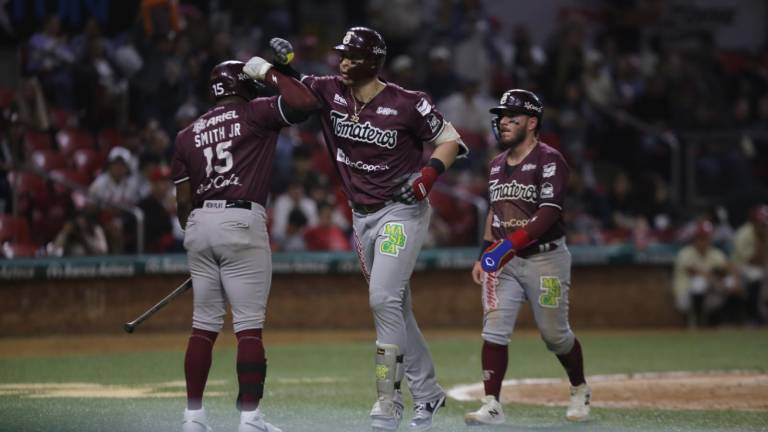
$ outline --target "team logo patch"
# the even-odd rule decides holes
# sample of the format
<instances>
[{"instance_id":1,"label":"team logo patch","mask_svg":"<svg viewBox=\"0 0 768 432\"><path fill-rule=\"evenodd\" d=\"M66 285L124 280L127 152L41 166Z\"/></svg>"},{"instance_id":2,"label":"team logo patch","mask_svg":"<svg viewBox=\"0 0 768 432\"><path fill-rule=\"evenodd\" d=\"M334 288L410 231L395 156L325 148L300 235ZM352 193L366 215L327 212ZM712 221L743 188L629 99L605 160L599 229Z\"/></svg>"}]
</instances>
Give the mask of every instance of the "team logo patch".
<instances>
[{"instance_id":1,"label":"team logo patch","mask_svg":"<svg viewBox=\"0 0 768 432\"><path fill-rule=\"evenodd\" d=\"M436 133L442 124L442 121L433 113L427 117L427 122L429 126L432 133Z\"/></svg>"},{"instance_id":2,"label":"team logo patch","mask_svg":"<svg viewBox=\"0 0 768 432\"><path fill-rule=\"evenodd\" d=\"M387 115L395 116L398 115L398 111L392 108L386 107L378 107L376 111L376 114L388 116Z\"/></svg>"},{"instance_id":3,"label":"team logo patch","mask_svg":"<svg viewBox=\"0 0 768 432\"><path fill-rule=\"evenodd\" d=\"M407 243L407 236L403 224L391 222L385 225L383 231L385 238L380 245L380 252L383 254L397 257L401 249L405 248Z\"/></svg>"},{"instance_id":4,"label":"team logo patch","mask_svg":"<svg viewBox=\"0 0 768 432\"><path fill-rule=\"evenodd\" d=\"M206 128L206 124L205 120L201 119L199 119L194 122L193 127L193 133L196 134L200 133L200 132Z\"/></svg>"},{"instance_id":5,"label":"team logo patch","mask_svg":"<svg viewBox=\"0 0 768 432\"><path fill-rule=\"evenodd\" d=\"M556 163L552 162L547 164L543 166L543 178L546 178L554 176L556 172Z\"/></svg>"},{"instance_id":6,"label":"team logo patch","mask_svg":"<svg viewBox=\"0 0 768 432\"><path fill-rule=\"evenodd\" d=\"M388 372L389 374L389 368L385 365L376 365L375 371L376 377L379 380L385 380L387 377Z\"/></svg>"},{"instance_id":7,"label":"team logo patch","mask_svg":"<svg viewBox=\"0 0 768 432\"><path fill-rule=\"evenodd\" d=\"M543 199L549 199L554 197L554 189L552 184L550 183L543 183L541 186L540 197Z\"/></svg>"},{"instance_id":8,"label":"team logo patch","mask_svg":"<svg viewBox=\"0 0 768 432\"><path fill-rule=\"evenodd\" d=\"M424 98L423 98L416 104L416 109L421 115L425 117L431 112L432 108L431 104Z\"/></svg>"},{"instance_id":9,"label":"team logo patch","mask_svg":"<svg viewBox=\"0 0 768 432\"><path fill-rule=\"evenodd\" d=\"M537 193L535 185L527 185L519 183L515 180L513 180L509 183L503 183L499 184L499 180L497 179L489 182L489 191L490 201L493 202L504 200L520 200L535 203L537 200Z\"/></svg>"},{"instance_id":10,"label":"team logo patch","mask_svg":"<svg viewBox=\"0 0 768 432\"><path fill-rule=\"evenodd\" d=\"M523 171L527 171L532 170L536 168L536 166L537 165L528 163L529 164L524 164L521 169Z\"/></svg>"},{"instance_id":11,"label":"team logo patch","mask_svg":"<svg viewBox=\"0 0 768 432\"><path fill-rule=\"evenodd\" d=\"M539 297L538 302L542 307L553 308L558 308L562 293L561 283L559 277L553 276L542 276L540 279L541 283L540 288L542 292Z\"/></svg>"},{"instance_id":12,"label":"team logo patch","mask_svg":"<svg viewBox=\"0 0 768 432\"><path fill-rule=\"evenodd\" d=\"M500 172L501 168L500 166L493 166L490 171L490 175L492 175L496 174Z\"/></svg>"},{"instance_id":13,"label":"team logo patch","mask_svg":"<svg viewBox=\"0 0 768 432\"><path fill-rule=\"evenodd\" d=\"M348 106L346 99L336 93L334 96L333 102L340 105L344 106Z\"/></svg>"}]
</instances>

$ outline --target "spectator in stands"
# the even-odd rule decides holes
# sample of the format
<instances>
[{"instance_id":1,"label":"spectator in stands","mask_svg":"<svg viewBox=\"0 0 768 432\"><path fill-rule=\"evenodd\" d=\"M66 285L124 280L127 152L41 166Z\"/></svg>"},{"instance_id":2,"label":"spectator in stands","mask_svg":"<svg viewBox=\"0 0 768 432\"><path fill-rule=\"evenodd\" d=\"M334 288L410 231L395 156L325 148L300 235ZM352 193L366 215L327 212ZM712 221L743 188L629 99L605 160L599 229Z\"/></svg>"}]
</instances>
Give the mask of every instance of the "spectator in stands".
<instances>
[{"instance_id":1,"label":"spectator in stands","mask_svg":"<svg viewBox=\"0 0 768 432\"><path fill-rule=\"evenodd\" d=\"M304 238L304 232L307 225L307 219L303 212L298 208L294 208L288 213L287 222L284 234L279 236L273 234L273 238L278 250L288 252L302 251L306 250L306 244Z\"/></svg>"},{"instance_id":2,"label":"spectator in stands","mask_svg":"<svg viewBox=\"0 0 768 432\"><path fill-rule=\"evenodd\" d=\"M78 213L65 223L53 242L52 247L49 247L49 254L56 256L78 256L103 255L108 252L108 247L105 232L92 215L85 213Z\"/></svg>"},{"instance_id":3,"label":"spectator in stands","mask_svg":"<svg viewBox=\"0 0 768 432\"><path fill-rule=\"evenodd\" d=\"M53 15L46 19L42 30L32 36L28 43L28 58L27 69L39 77L45 93L49 101L53 101L55 105L70 108L74 106L73 83L71 68L75 61L75 56L68 45L66 36L61 29L61 22L58 16Z\"/></svg>"},{"instance_id":4,"label":"spectator in stands","mask_svg":"<svg viewBox=\"0 0 768 432\"><path fill-rule=\"evenodd\" d=\"M151 177L162 164L162 159L154 153L148 152L143 152L139 158L139 168L136 181L137 181L139 193L139 197L143 199L149 196L152 191L152 182Z\"/></svg>"},{"instance_id":5,"label":"spectator in stands","mask_svg":"<svg viewBox=\"0 0 768 432\"><path fill-rule=\"evenodd\" d=\"M436 46L428 52L427 77L424 87L427 93L431 95L435 101L439 101L453 92L458 90L459 86L459 81L452 68L450 50L444 46Z\"/></svg>"},{"instance_id":6,"label":"spectator in stands","mask_svg":"<svg viewBox=\"0 0 768 432\"><path fill-rule=\"evenodd\" d=\"M89 187L89 196L98 203L102 203L110 205L127 206L132 206L139 200L139 191L136 177L132 176L130 168L132 157L129 151L123 147L118 146L113 148L108 155L107 165L106 170L99 175Z\"/></svg>"},{"instance_id":7,"label":"spectator in stands","mask_svg":"<svg viewBox=\"0 0 768 432\"><path fill-rule=\"evenodd\" d=\"M720 319L721 311L724 306L732 311L732 305L738 301L740 292L736 279L732 277L731 270L726 255L711 244L711 235L714 229L710 221L703 220L698 223L692 243L680 250L677 255L674 266L674 290L676 307L687 316L688 326L693 327L717 323Z\"/></svg>"},{"instance_id":8,"label":"spectator in stands","mask_svg":"<svg viewBox=\"0 0 768 432\"><path fill-rule=\"evenodd\" d=\"M166 252L172 248L174 244L173 231L171 220L171 215L168 210L168 201L171 184L169 180L169 171L167 166L156 166L151 173L149 178L151 186L151 193L140 201L138 205L144 213L144 239L146 252L153 253L161 253Z\"/></svg>"},{"instance_id":9,"label":"spectator in stands","mask_svg":"<svg viewBox=\"0 0 768 432\"><path fill-rule=\"evenodd\" d=\"M768 287L768 205L760 205L752 209L749 220L736 231L734 242L733 259L744 282L747 295L746 302L746 314L749 323L755 325L764 324L766 319L762 314L762 310L766 301L766 287Z\"/></svg>"},{"instance_id":10,"label":"spectator in stands","mask_svg":"<svg viewBox=\"0 0 768 432\"><path fill-rule=\"evenodd\" d=\"M272 234L277 240L288 236L287 230L290 223L289 218L294 210L301 212L305 220L304 224L317 225L317 205L312 199L306 196L303 184L297 181L294 181L290 183L286 192L277 197L274 203ZM298 221L298 217L294 216L295 220Z\"/></svg>"},{"instance_id":11,"label":"spectator in stands","mask_svg":"<svg viewBox=\"0 0 768 432\"><path fill-rule=\"evenodd\" d=\"M334 209L331 204L323 202L318 205L318 224L309 227L305 232L304 237L305 243L308 250L346 251L351 249L350 243L342 229L333 222L333 217Z\"/></svg>"}]
</instances>

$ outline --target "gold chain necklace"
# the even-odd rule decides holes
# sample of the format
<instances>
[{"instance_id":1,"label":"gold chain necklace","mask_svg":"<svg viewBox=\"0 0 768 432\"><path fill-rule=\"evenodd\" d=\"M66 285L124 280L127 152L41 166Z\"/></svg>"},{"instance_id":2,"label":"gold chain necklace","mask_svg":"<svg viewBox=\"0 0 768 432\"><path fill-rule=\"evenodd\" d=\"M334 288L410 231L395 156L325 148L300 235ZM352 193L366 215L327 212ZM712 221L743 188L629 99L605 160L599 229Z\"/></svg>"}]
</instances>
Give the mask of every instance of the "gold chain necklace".
<instances>
[{"instance_id":1,"label":"gold chain necklace","mask_svg":"<svg viewBox=\"0 0 768 432\"><path fill-rule=\"evenodd\" d=\"M368 103L368 102L362 104L359 110L357 108L357 100L352 91L350 89L350 93L353 103L353 111L354 111L350 118L351 122L358 123L359 121L359 116L362 111Z\"/></svg>"}]
</instances>

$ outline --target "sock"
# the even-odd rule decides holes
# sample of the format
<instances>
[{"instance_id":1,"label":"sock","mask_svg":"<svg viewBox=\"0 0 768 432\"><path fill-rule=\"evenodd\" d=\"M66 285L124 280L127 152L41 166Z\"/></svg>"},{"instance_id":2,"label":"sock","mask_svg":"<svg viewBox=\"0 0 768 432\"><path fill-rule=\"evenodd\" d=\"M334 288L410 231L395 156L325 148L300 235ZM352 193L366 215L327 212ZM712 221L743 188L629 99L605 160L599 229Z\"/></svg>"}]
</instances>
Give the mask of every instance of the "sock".
<instances>
[{"instance_id":1,"label":"sock","mask_svg":"<svg viewBox=\"0 0 768 432\"><path fill-rule=\"evenodd\" d=\"M218 334L219 333L193 328L192 333L189 339L185 357L184 365L187 391L187 408L190 410L199 410L202 406L202 398L212 361L212 349Z\"/></svg>"},{"instance_id":2,"label":"sock","mask_svg":"<svg viewBox=\"0 0 768 432\"><path fill-rule=\"evenodd\" d=\"M237 372L239 385L238 408L242 411L252 411L257 408L262 397L266 371L266 362L265 353L262 341L262 329L248 329L236 333L238 341L237 362Z\"/></svg>"},{"instance_id":3,"label":"sock","mask_svg":"<svg viewBox=\"0 0 768 432\"><path fill-rule=\"evenodd\" d=\"M500 345L484 341L481 354L481 362L483 370L483 382L486 395L493 395L497 401L500 400L500 395L502 384L507 367L508 361L508 347L505 345Z\"/></svg>"},{"instance_id":4,"label":"sock","mask_svg":"<svg viewBox=\"0 0 768 432\"><path fill-rule=\"evenodd\" d=\"M572 348L571 351L563 355L557 355L558 359L564 368L569 378L570 383L574 387L585 383L582 349L578 339L576 339Z\"/></svg>"}]
</instances>

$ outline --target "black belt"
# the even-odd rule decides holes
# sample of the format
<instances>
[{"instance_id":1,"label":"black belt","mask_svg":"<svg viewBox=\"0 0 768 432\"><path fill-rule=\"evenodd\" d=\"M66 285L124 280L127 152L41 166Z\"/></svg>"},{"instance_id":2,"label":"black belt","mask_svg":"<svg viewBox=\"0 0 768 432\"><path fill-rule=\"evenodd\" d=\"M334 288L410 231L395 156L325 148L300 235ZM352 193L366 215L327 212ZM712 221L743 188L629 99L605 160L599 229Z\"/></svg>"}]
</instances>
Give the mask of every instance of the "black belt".
<instances>
[{"instance_id":1,"label":"black belt","mask_svg":"<svg viewBox=\"0 0 768 432\"><path fill-rule=\"evenodd\" d=\"M528 258L532 256L536 255L540 253L552 251L558 248L558 244L555 242L550 242L531 246L526 248L516 254L519 257L524 258Z\"/></svg>"},{"instance_id":2,"label":"black belt","mask_svg":"<svg viewBox=\"0 0 768 432\"><path fill-rule=\"evenodd\" d=\"M208 201L224 201L224 208L236 208L252 210L257 204L253 202L246 200L205 200ZM203 208L206 201L196 204L194 208Z\"/></svg>"},{"instance_id":3,"label":"black belt","mask_svg":"<svg viewBox=\"0 0 768 432\"><path fill-rule=\"evenodd\" d=\"M367 214L374 213L380 210L385 207L389 203L383 202L371 204L360 204L352 202L349 202L350 206L355 212L363 214Z\"/></svg>"}]
</instances>

